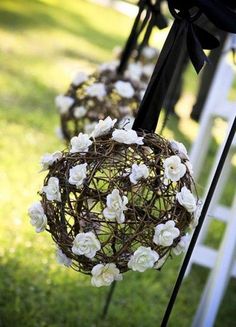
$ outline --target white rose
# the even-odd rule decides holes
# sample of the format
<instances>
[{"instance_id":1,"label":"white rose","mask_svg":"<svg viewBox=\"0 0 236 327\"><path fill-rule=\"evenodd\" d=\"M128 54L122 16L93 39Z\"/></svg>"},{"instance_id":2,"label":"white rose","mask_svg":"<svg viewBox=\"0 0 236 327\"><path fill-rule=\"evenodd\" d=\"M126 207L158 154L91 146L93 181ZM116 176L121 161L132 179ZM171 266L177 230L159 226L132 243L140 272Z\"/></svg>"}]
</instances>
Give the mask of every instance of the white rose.
<instances>
[{"instance_id":1,"label":"white rose","mask_svg":"<svg viewBox=\"0 0 236 327\"><path fill-rule=\"evenodd\" d=\"M62 158L62 153L59 151L53 153L52 154L48 153L47 153L41 158L41 162L42 170L40 171L44 171L46 170L55 162L61 158Z\"/></svg>"},{"instance_id":2,"label":"white rose","mask_svg":"<svg viewBox=\"0 0 236 327\"><path fill-rule=\"evenodd\" d=\"M127 117L132 117L130 116L132 113L132 109L128 106L120 106L118 109L120 113L122 116L127 115ZM124 118L126 118L125 116Z\"/></svg>"},{"instance_id":3,"label":"white rose","mask_svg":"<svg viewBox=\"0 0 236 327\"><path fill-rule=\"evenodd\" d=\"M142 67L140 63L132 63L130 64L129 64L127 69L125 73L125 77L129 78L133 80L137 80L139 81L141 77L142 73Z\"/></svg>"},{"instance_id":4,"label":"white rose","mask_svg":"<svg viewBox=\"0 0 236 327\"><path fill-rule=\"evenodd\" d=\"M79 255L83 255L91 259L94 257L95 257L97 250L98 252L101 248L101 245L95 234L92 232L87 232L85 233L81 233L77 234L73 242L72 251L75 254Z\"/></svg>"},{"instance_id":5,"label":"white rose","mask_svg":"<svg viewBox=\"0 0 236 327\"><path fill-rule=\"evenodd\" d=\"M176 198L177 200L180 204L181 205L186 208L187 211L191 213L195 211L196 209L196 201L193 195L190 190L186 187L185 186L181 188L181 192L177 193Z\"/></svg>"},{"instance_id":6,"label":"white rose","mask_svg":"<svg viewBox=\"0 0 236 327\"><path fill-rule=\"evenodd\" d=\"M188 234L187 234L183 236L182 236L180 240L176 246L172 248L172 250L173 254L177 256L181 254L181 253L185 253L189 244L190 240L190 238Z\"/></svg>"},{"instance_id":7,"label":"white rose","mask_svg":"<svg viewBox=\"0 0 236 327\"><path fill-rule=\"evenodd\" d=\"M74 86L78 86L85 82L86 80L87 82L88 76L87 74L83 72L78 72L80 73L77 73L74 77L72 81L72 83Z\"/></svg>"},{"instance_id":8,"label":"white rose","mask_svg":"<svg viewBox=\"0 0 236 327\"><path fill-rule=\"evenodd\" d=\"M83 183L85 178L86 178L87 169L87 163L83 163L85 164L81 164L77 165L69 170L69 183L73 185L76 185L76 187L80 187Z\"/></svg>"},{"instance_id":9,"label":"white rose","mask_svg":"<svg viewBox=\"0 0 236 327\"><path fill-rule=\"evenodd\" d=\"M60 95L58 95L55 99L55 103L57 107L59 110L60 114L66 114L71 106L73 105L74 101L74 99L68 96Z\"/></svg>"},{"instance_id":10,"label":"white rose","mask_svg":"<svg viewBox=\"0 0 236 327\"><path fill-rule=\"evenodd\" d=\"M186 161L185 164L188 170L190 175L193 175L194 174L193 169L193 167L190 161Z\"/></svg>"},{"instance_id":11,"label":"white rose","mask_svg":"<svg viewBox=\"0 0 236 327\"><path fill-rule=\"evenodd\" d=\"M167 259L169 254L168 253L165 255L155 263L154 267L155 269L159 269L163 266Z\"/></svg>"},{"instance_id":12,"label":"white rose","mask_svg":"<svg viewBox=\"0 0 236 327\"><path fill-rule=\"evenodd\" d=\"M150 268L153 268L155 263L159 258L159 256L157 252L153 250L152 251L150 247L146 247L140 246L134 253L131 257L128 263L128 267L134 271L144 272L146 270Z\"/></svg>"},{"instance_id":13,"label":"white rose","mask_svg":"<svg viewBox=\"0 0 236 327\"><path fill-rule=\"evenodd\" d=\"M71 139L70 144L71 146L70 153L82 152L82 154L85 154L87 152L88 152L89 147L92 143L93 142L89 139L89 135L81 133L80 132L78 136L75 136Z\"/></svg>"},{"instance_id":14,"label":"white rose","mask_svg":"<svg viewBox=\"0 0 236 327\"><path fill-rule=\"evenodd\" d=\"M189 228L190 226L190 230L192 230L196 228L198 224L200 215L201 215L202 208L203 202L200 200L199 199L196 205L196 210L194 212L193 218L191 222Z\"/></svg>"},{"instance_id":15,"label":"white rose","mask_svg":"<svg viewBox=\"0 0 236 327\"><path fill-rule=\"evenodd\" d=\"M156 65L150 64L146 65L144 65L143 68L143 74L148 77L152 77L151 76L154 70L155 66Z\"/></svg>"},{"instance_id":16,"label":"white rose","mask_svg":"<svg viewBox=\"0 0 236 327\"><path fill-rule=\"evenodd\" d=\"M47 199L50 201L57 200L55 201L61 202L61 197L59 185L59 179L55 177L50 177L47 185L43 187L42 191L46 194Z\"/></svg>"},{"instance_id":17,"label":"white rose","mask_svg":"<svg viewBox=\"0 0 236 327\"><path fill-rule=\"evenodd\" d=\"M35 204L34 202L28 210L28 214L30 218L30 222L33 227L35 227L35 230L38 234L46 229L47 222L47 218L44 212L44 210L40 202L36 202Z\"/></svg>"},{"instance_id":18,"label":"white rose","mask_svg":"<svg viewBox=\"0 0 236 327\"><path fill-rule=\"evenodd\" d=\"M184 159L188 159L189 161L189 158L186 147L181 143L174 140L171 140L170 143L171 149L178 154L180 158Z\"/></svg>"},{"instance_id":19,"label":"white rose","mask_svg":"<svg viewBox=\"0 0 236 327\"><path fill-rule=\"evenodd\" d=\"M73 113L75 118L79 119L80 118L84 117L87 111L86 110L84 106L77 106L79 107L75 107Z\"/></svg>"},{"instance_id":20,"label":"white rose","mask_svg":"<svg viewBox=\"0 0 236 327\"><path fill-rule=\"evenodd\" d=\"M111 61L113 62L108 62L101 64L98 68L98 69L100 72L109 71L115 71L118 65L118 61Z\"/></svg>"},{"instance_id":21,"label":"white rose","mask_svg":"<svg viewBox=\"0 0 236 327\"><path fill-rule=\"evenodd\" d=\"M108 134L109 132L114 126L117 120L117 119L112 120L109 116L104 120L98 120L100 121L96 124L92 134L92 137L96 138L97 137Z\"/></svg>"},{"instance_id":22,"label":"white rose","mask_svg":"<svg viewBox=\"0 0 236 327\"><path fill-rule=\"evenodd\" d=\"M92 274L91 284L96 287L107 286L111 285L112 282L116 280L117 281L119 281L123 279L123 277L120 273L119 269L117 268L115 264L111 263L109 263L104 265L102 264L98 264L95 266L93 268L91 272Z\"/></svg>"},{"instance_id":23,"label":"white rose","mask_svg":"<svg viewBox=\"0 0 236 327\"><path fill-rule=\"evenodd\" d=\"M134 121L134 117L130 116L127 116L125 117L121 120L119 124L119 128L122 129L128 130L132 129L132 128Z\"/></svg>"},{"instance_id":24,"label":"white rose","mask_svg":"<svg viewBox=\"0 0 236 327\"><path fill-rule=\"evenodd\" d=\"M102 98L106 96L107 92L106 91L105 85L102 83L95 83L91 85L86 88L86 91L87 95L92 96L90 97L95 97L101 100Z\"/></svg>"},{"instance_id":25,"label":"white rose","mask_svg":"<svg viewBox=\"0 0 236 327\"><path fill-rule=\"evenodd\" d=\"M84 133L89 134L87 135L91 135L94 130L94 129L97 124L96 122L92 122L94 123L89 123L84 126Z\"/></svg>"},{"instance_id":26,"label":"white rose","mask_svg":"<svg viewBox=\"0 0 236 327\"><path fill-rule=\"evenodd\" d=\"M114 85L116 91L121 97L128 98L132 98L134 96L135 92L132 86L129 82L117 81Z\"/></svg>"},{"instance_id":27,"label":"white rose","mask_svg":"<svg viewBox=\"0 0 236 327\"><path fill-rule=\"evenodd\" d=\"M132 184L137 184L138 181L143 178L147 178L149 174L149 170L147 166L144 164L136 165L138 164L133 164L132 166L132 170L130 175L129 178Z\"/></svg>"},{"instance_id":28,"label":"white rose","mask_svg":"<svg viewBox=\"0 0 236 327\"><path fill-rule=\"evenodd\" d=\"M146 90L142 90L141 92L140 90L139 97L140 95L140 100L143 100Z\"/></svg>"},{"instance_id":29,"label":"white rose","mask_svg":"<svg viewBox=\"0 0 236 327\"><path fill-rule=\"evenodd\" d=\"M112 139L116 141L117 142L127 144L135 144L142 145L143 143L143 137L138 137L137 132L131 129L132 130L128 130L116 129L112 134Z\"/></svg>"},{"instance_id":30,"label":"white rose","mask_svg":"<svg viewBox=\"0 0 236 327\"><path fill-rule=\"evenodd\" d=\"M60 248L57 248L56 253L56 259L59 264L67 266L67 267L71 266L72 262L72 260L65 255Z\"/></svg>"},{"instance_id":31,"label":"white rose","mask_svg":"<svg viewBox=\"0 0 236 327\"><path fill-rule=\"evenodd\" d=\"M182 162L181 164L181 159L176 155L174 155L164 160L163 164L165 176L167 178L174 182L176 182L178 181L185 175L186 171L186 167Z\"/></svg>"},{"instance_id":32,"label":"white rose","mask_svg":"<svg viewBox=\"0 0 236 327\"><path fill-rule=\"evenodd\" d=\"M156 59L157 55L158 57L158 53L157 49L154 49L156 48L145 46L147 47L144 47L142 51L142 55L147 59L151 60L152 59Z\"/></svg>"},{"instance_id":33,"label":"white rose","mask_svg":"<svg viewBox=\"0 0 236 327\"><path fill-rule=\"evenodd\" d=\"M63 140L61 141L65 140L64 134L61 127L56 127L55 129L55 133L59 140Z\"/></svg>"},{"instance_id":34,"label":"white rose","mask_svg":"<svg viewBox=\"0 0 236 327\"><path fill-rule=\"evenodd\" d=\"M128 198L125 196L121 197L118 189L114 189L111 194L110 193L107 197L107 201L106 202L107 206L103 211L103 213L106 219L111 220L116 220L118 224L119 223L122 224L125 220L125 216L123 211L127 210L126 204L128 203Z\"/></svg>"},{"instance_id":35,"label":"white rose","mask_svg":"<svg viewBox=\"0 0 236 327\"><path fill-rule=\"evenodd\" d=\"M153 242L158 245L165 246L163 247L171 246L173 243L174 239L178 237L180 234L180 233L179 229L175 227L175 223L173 220L169 220L164 224L160 224L155 227L155 231L153 239Z\"/></svg>"}]
</instances>

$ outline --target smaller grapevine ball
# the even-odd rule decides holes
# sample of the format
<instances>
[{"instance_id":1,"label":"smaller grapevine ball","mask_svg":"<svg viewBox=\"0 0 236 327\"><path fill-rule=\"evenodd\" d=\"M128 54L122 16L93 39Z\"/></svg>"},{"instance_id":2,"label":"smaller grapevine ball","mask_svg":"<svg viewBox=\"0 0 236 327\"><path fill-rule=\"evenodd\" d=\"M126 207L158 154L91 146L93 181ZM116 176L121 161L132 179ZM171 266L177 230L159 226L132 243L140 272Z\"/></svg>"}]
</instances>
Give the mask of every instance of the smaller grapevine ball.
<instances>
[{"instance_id":1,"label":"smaller grapevine ball","mask_svg":"<svg viewBox=\"0 0 236 327\"><path fill-rule=\"evenodd\" d=\"M144 92L144 87L138 79L135 80L125 76L118 76L116 72L116 63L104 63L93 75L88 75L84 73L78 73L73 80L68 90L65 95L58 95L55 100L56 106L59 112L61 124L60 133L62 138L69 142L71 138L80 132L84 132L90 134L98 120L104 119L108 116L121 120L125 118L132 119L137 110Z\"/></svg>"},{"instance_id":2,"label":"smaller grapevine ball","mask_svg":"<svg viewBox=\"0 0 236 327\"><path fill-rule=\"evenodd\" d=\"M116 128L116 121L108 117L96 125L91 136L81 133L72 139L68 151L47 154L41 159L42 170L47 172L42 189L39 193L41 200L30 207L29 214L31 221L37 232L41 232L45 230L50 233L57 246L57 256L58 262L86 274L91 275L91 284L98 287L110 285L114 280L121 280L124 273L129 270L143 272L149 269L160 269L169 256L178 255L185 251L188 241L188 232L196 226L199 215L199 205L193 194L194 186L192 175L192 167L189 161L186 149L182 144L175 141L169 141L158 135Z\"/></svg>"}]
</instances>

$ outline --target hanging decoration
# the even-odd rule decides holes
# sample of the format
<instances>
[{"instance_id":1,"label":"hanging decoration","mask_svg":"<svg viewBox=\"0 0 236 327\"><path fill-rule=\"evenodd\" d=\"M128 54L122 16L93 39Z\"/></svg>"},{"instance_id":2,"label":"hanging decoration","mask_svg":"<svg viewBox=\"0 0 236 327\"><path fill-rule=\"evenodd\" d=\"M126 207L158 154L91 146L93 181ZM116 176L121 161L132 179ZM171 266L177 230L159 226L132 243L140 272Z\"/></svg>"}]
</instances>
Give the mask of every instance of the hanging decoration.
<instances>
[{"instance_id":1,"label":"hanging decoration","mask_svg":"<svg viewBox=\"0 0 236 327\"><path fill-rule=\"evenodd\" d=\"M140 102L144 92L144 88L140 81L121 76L117 76L115 69L117 64L111 63L108 65L102 65L97 72L89 76L83 73L78 73L75 77L65 95L61 95L57 96L55 102L60 114L61 124L61 129L64 139L68 142L74 136L79 134L79 132L84 132L90 135L99 119L103 119L109 115L113 118L119 119L120 123L125 124L127 128L129 123L133 121L133 117L138 108Z\"/></svg>"},{"instance_id":2,"label":"hanging decoration","mask_svg":"<svg viewBox=\"0 0 236 327\"><path fill-rule=\"evenodd\" d=\"M91 133L96 122L109 116L120 120L122 126L128 127L133 122L136 112L148 83L158 56L157 50L147 45L152 31L155 26L161 29L167 26L165 19L160 10L160 0L153 1L149 0L141 0L138 5L139 10L129 37L124 49L120 55L119 61L105 63L98 67L97 71L93 74L88 76L83 73L77 74L71 84L66 94L57 96L55 101L60 115L61 127L59 131L59 135L68 142L74 136L80 132ZM142 42L138 45L138 40L141 34L146 29ZM135 57L132 61L132 55Z\"/></svg>"},{"instance_id":3,"label":"hanging decoration","mask_svg":"<svg viewBox=\"0 0 236 327\"><path fill-rule=\"evenodd\" d=\"M197 224L197 203L192 191L194 187L192 175L192 168L185 148L182 144L175 141L170 142L155 134L138 133L133 130L116 129L116 121L108 117L96 125L91 137L85 134L80 133L78 137L73 137L68 151L60 152L45 156L42 160L42 170L48 170L43 187L40 193L41 201L33 205L29 210L32 225L36 228L36 232L48 231L57 245L57 254L60 262L76 270L92 276L91 283L95 286L108 286L115 280L122 280L124 272L130 270L142 272L148 269L160 269L169 256L178 255L184 251L188 242L188 232Z\"/></svg>"}]
</instances>

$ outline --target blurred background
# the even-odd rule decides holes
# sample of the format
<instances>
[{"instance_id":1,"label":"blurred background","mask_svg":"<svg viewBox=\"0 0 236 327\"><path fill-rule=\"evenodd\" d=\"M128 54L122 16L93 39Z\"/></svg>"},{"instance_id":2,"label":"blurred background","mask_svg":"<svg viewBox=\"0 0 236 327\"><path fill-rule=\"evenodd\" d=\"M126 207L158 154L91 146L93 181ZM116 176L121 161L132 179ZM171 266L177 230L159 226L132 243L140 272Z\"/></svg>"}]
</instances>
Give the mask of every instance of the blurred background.
<instances>
[{"instance_id":1,"label":"blurred background","mask_svg":"<svg viewBox=\"0 0 236 327\"><path fill-rule=\"evenodd\" d=\"M100 316L108 288L97 289L90 286L90 278L58 265L54 258L55 247L48 233L35 234L27 216L27 209L32 202L37 200L37 190L41 190L44 174L40 172L39 160L44 153L62 149L66 146L56 137L55 130L60 123L54 103L55 95L65 92L75 71L92 72L98 64L113 59L112 49L116 46L123 46L132 25L135 10L130 10L115 1L63 0L1 0L0 7L0 186L0 327L16 327L105 326L150 327L159 325L176 278L181 259L170 260L161 272L149 271L144 274L134 273L127 273L123 282L118 285L106 321L101 321ZM199 79L190 65L184 74L184 92L176 108L177 116L171 116L164 132L165 137L183 142L189 149L197 134L199 124L190 118L190 113L195 100ZM169 326L190 326L209 272L206 268L194 266L184 283L179 295ZM236 280L232 278L219 312L215 326L235 326L236 290ZM204 188L217 146L223 139L227 127L223 120L217 118L214 122L211 146L203 172L197 186L200 194ZM224 223L213 221L205 243L217 248L224 230ZM222 204L230 205L235 187L236 159L233 159L233 177L225 189L221 200ZM151 44L160 48L168 32L168 28L152 34ZM234 88L228 97L236 99L236 82Z\"/></svg>"}]
</instances>

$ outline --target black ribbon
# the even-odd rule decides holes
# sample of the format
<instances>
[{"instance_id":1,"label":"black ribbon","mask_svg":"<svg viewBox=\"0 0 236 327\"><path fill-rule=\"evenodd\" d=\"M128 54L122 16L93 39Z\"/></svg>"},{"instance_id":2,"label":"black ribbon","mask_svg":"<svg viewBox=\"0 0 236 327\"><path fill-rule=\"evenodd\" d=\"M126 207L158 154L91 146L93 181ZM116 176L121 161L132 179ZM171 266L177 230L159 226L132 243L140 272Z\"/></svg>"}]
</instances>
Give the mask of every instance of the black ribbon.
<instances>
[{"instance_id":1,"label":"black ribbon","mask_svg":"<svg viewBox=\"0 0 236 327\"><path fill-rule=\"evenodd\" d=\"M143 48L148 45L152 31L153 31L154 27L156 27L161 30L165 28L169 25L168 24L167 20L161 11L161 1L163 0L157 0L155 4L149 3L150 10L151 14L151 17L148 23L144 36L142 41L138 47L138 50L137 55L135 59L139 61Z\"/></svg>"},{"instance_id":2,"label":"black ribbon","mask_svg":"<svg viewBox=\"0 0 236 327\"><path fill-rule=\"evenodd\" d=\"M146 9L148 9L148 6L149 0L140 0L138 4L139 9L129 36L121 55L120 62L119 67L118 65L117 72L118 74L122 74L125 70L127 66L128 61L131 55L137 44L137 42L139 35L140 35L149 19L150 15L150 11ZM144 20L141 22L142 13L146 10L146 13Z\"/></svg>"},{"instance_id":3,"label":"black ribbon","mask_svg":"<svg viewBox=\"0 0 236 327\"><path fill-rule=\"evenodd\" d=\"M234 11L236 8L236 0L172 0L173 7L180 10L189 10L195 6L199 8L213 23L218 28L231 33L236 33L236 14Z\"/></svg>"},{"instance_id":4,"label":"black ribbon","mask_svg":"<svg viewBox=\"0 0 236 327\"><path fill-rule=\"evenodd\" d=\"M117 69L117 74L122 74L125 70L127 66L130 57L134 49L137 48L138 40L139 37L146 27L146 31L142 42L138 49L138 54L136 58L137 59L139 58L141 49L147 44L150 37L152 31L155 26L161 29L165 28L167 26L167 22L165 18L161 12L160 6L160 2L164 0L158 0L153 4L151 0L140 0L138 6L139 6L139 10L133 25L131 32L121 56L120 63ZM142 16L145 11L144 19L142 21Z\"/></svg>"},{"instance_id":5,"label":"black ribbon","mask_svg":"<svg viewBox=\"0 0 236 327\"><path fill-rule=\"evenodd\" d=\"M168 36L161 52L157 63L141 104L136 118L133 125L133 129L136 130L142 129L151 132L155 132L159 117L166 94L177 65L178 58L183 48L187 45L188 53L196 71L199 72L203 66L208 60L203 50L203 49L212 49L220 45L217 39L206 31L193 23L200 15L200 11L191 16L189 12L184 10L179 13L175 12L173 7L170 7L171 13L175 16L175 20L172 26Z\"/></svg>"}]
</instances>

